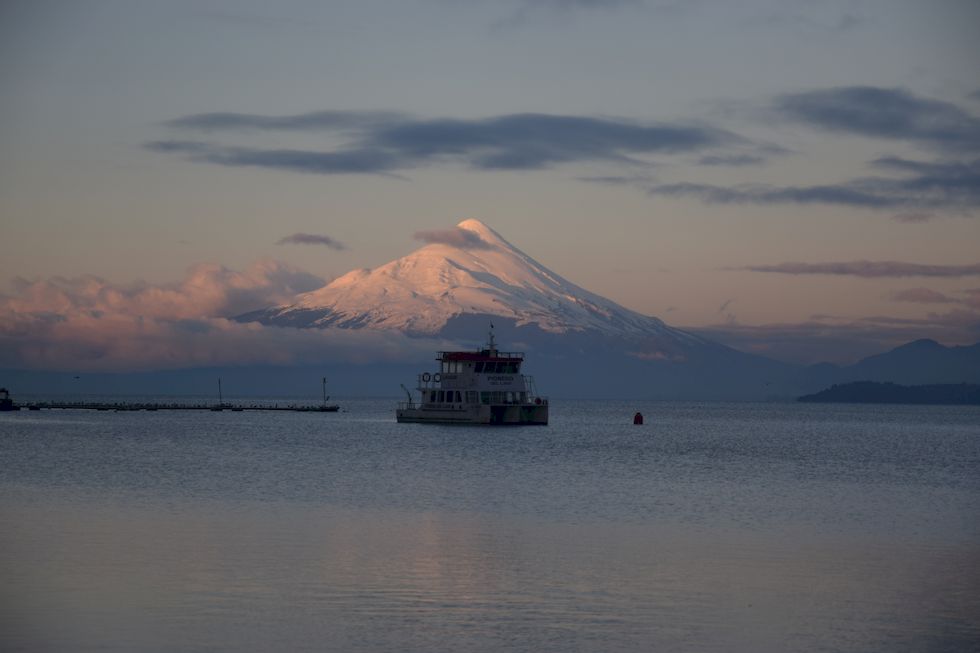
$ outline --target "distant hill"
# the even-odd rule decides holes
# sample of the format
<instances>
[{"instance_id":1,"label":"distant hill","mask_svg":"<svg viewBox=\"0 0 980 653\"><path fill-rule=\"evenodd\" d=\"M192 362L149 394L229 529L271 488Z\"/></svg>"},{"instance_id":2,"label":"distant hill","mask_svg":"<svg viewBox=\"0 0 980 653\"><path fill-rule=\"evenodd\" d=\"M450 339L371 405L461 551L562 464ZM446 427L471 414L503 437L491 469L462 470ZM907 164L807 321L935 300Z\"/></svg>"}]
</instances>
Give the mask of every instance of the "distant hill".
<instances>
[{"instance_id":1,"label":"distant hill","mask_svg":"<svg viewBox=\"0 0 980 653\"><path fill-rule=\"evenodd\" d=\"M980 384L939 384L908 386L891 383L882 383L867 381L860 381L839 385L835 385L818 393L799 397L798 401L810 403L866 403L980 405Z\"/></svg>"},{"instance_id":2,"label":"distant hill","mask_svg":"<svg viewBox=\"0 0 980 653\"><path fill-rule=\"evenodd\" d=\"M933 340L921 339L906 344L884 353L865 358L852 365L840 366L824 363L807 367L805 371L802 386L804 390L812 392L830 385L864 381L913 385L980 383L980 343L966 346L945 346Z\"/></svg>"}]
</instances>

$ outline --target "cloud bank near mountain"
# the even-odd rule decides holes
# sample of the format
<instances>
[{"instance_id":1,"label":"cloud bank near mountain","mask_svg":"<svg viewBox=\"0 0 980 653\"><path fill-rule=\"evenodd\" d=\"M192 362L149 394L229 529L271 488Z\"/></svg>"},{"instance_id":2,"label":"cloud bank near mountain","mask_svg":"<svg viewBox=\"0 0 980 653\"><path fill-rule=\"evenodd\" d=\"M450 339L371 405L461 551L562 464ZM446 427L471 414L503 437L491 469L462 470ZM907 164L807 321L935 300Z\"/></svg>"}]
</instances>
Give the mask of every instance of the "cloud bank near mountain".
<instances>
[{"instance_id":1,"label":"cloud bank near mountain","mask_svg":"<svg viewBox=\"0 0 980 653\"><path fill-rule=\"evenodd\" d=\"M455 227L450 229L434 230L425 230L416 232L413 236L415 239L430 244L445 244L464 249L488 249L493 246L482 239L478 233L470 230Z\"/></svg>"},{"instance_id":2,"label":"cloud bank near mountain","mask_svg":"<svg viewBox=\"0 0 980 653\"><path fill-rule=\"evenodd\" d=\"M227 318L255 308L288 301L300 293L323 286L323 279L279 262L261 260L242 272L207 263L193 267L182 281L174 284L121 286L93 276L39 280L15 279L12 294L0 296L0 368L94 371L158 370L223 365L268 364L281 365L322 362L368 363L374 361L425 360L437 346L430 341L411 340L395 332L326 331L274 328L236 322Z\"/></svg>"}]
</instances>

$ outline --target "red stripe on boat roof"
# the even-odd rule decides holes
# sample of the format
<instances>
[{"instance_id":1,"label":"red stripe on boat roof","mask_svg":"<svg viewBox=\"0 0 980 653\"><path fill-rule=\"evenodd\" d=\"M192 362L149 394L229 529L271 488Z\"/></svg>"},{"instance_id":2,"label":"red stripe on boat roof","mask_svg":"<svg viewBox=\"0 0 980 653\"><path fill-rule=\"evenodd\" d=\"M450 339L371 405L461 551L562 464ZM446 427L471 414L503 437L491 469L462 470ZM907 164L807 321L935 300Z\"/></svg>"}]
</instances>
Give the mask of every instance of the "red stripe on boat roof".
<instances>
[{"instance_id":1,"label":"red stripe on boat roof","mask_svg":"<svg viewBox=\"0 0 980 653\"><path fill-rule=\"evenodd\" d=\"M524 357L523 353L498 352L496 356L492 356L476 352L440 352L439 360L472 361L495 362L505 362L522 361Z\"/></svg>"}]
</instances>

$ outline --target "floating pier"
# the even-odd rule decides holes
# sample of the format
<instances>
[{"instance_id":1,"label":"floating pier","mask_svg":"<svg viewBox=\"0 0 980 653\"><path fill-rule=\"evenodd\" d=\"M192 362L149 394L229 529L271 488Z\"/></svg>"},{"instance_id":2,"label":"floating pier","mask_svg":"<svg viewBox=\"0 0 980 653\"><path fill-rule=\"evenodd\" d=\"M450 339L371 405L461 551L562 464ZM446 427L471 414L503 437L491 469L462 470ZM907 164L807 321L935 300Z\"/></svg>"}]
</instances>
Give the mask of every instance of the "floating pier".
<instances>
[{"instance_id":1,"label":"floating pier","mask_svg":"<svg viewBox=\"0 0 980 653\"><path fill-rule=\"evenodd\" d=\"M238 412L245 411L281 411L304 412L339 412L339 405L263 404L250 404L228 403L213 404L205 403L169 403L147 402L100 402L70 401L66 402L44 401L13 405L13 410L40 410L44 409L114 411L122 412L129 411L197 410Z\"/></svg>"},{"instance_id":2,"label":"floating pier","mask_svg":"<svg viewBox=\"0 0 980 653\"><path fill-rule=\"evenodd\" d=\"M326 377L322 381L322 405L293 403L285 404L272 403L252 404L225 402L223 398L221 379L217 378L218 386L218 403L156 402L127 402L83 401L38 401L19 404L13 402L7 389L0 387L0 411L17 411L21 410L38 411L44 409L112 411L118 412L176 410L205 410L213 412L230 411L234 412L253 411L327 412L338 412L340 407L334 404L328 404L329 397L326 393Z\"/></svg>"}]
</instances>

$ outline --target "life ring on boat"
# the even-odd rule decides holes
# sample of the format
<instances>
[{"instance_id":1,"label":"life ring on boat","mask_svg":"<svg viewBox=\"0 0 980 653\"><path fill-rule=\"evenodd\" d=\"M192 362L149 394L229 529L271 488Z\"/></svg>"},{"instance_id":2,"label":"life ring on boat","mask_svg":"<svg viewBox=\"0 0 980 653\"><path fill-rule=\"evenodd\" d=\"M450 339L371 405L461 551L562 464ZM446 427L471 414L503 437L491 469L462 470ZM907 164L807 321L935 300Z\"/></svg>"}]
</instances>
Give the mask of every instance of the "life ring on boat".
<instances>
[{"instance_id":1,"label":"life ring on boat","mask_svg":"<svg viewBox=\"0 0 980 653\"><path fill-rule=\"evenodd\" d=\"M441 377L440 373L436 372L438 373L433 374L433 381L437 383L441 381Z\"/></svg>"},{"instance_id":2,"label":"life ring on boat","mask_svg":"<svg viewBox=\"0 0 980 653\"><path fill-rule=\"evenodd\" d=\"M423 373L421 377L423 382L427 382L426 383L430 381L431 377L429 373Z\"/></svg>"}]
</instances>

